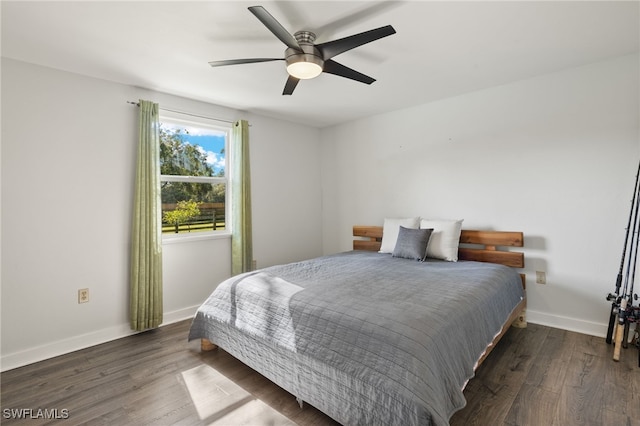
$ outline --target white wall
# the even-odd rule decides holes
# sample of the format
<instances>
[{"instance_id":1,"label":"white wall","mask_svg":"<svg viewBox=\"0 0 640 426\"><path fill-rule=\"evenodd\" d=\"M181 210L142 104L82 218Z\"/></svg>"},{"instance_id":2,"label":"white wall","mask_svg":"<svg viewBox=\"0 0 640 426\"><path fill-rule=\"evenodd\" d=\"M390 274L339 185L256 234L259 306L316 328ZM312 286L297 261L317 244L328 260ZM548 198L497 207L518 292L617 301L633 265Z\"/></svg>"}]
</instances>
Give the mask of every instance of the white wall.
<instances>
[{"instance_id":1,"label":"white wall","mask_svg":"<svg viewBox=\"0 0 640 426\"><path fill-rule=\"evenodd\" d=\"M2 214L1 357L4 370L130 334L128 316L129 239L137 133L137 109L125 101L148 99L170 108L230 120L246 117L250 122L254 228L254 256L260 267L321 255L321 196L319 130L177 97L2 58ZM165 323L188 318L219 281L230 275L229 238L163 245ZM90 303L77 304L77 289L89 287Z\"/></svg>"},{"instance_id":2,"label":"white wall","mask_svg":"<svg viewBox=\"0 0 640 426\"><path fill-rule=\"evenodd\" d=\"M322 130L11 60L2 59L2 210L1 357L4 370L128 334L128 251L137 119L137 110L124 101L145 98L169 107L230 120L247 117L250 121L254 228L254 255L260 267L351 249L351 227L355 224L382 224L383 217L413 215L465 219L465 227L525 231L530 321L603 335L610 305L603 298L614 287L639 153L638 58L636 54L365 119ZM189 317L218 281L230 275L229 239L164 245L165 319L169 322ZM77 289L89 287L92 301L77 305ZM548 285L535 285L535 270L546 270Z\"/></svg>"},{"instance_id":3,"label":"white wall","mask_svg":"<svg viewBox=\"0 0 640 426\"><path fill-rule=\"evenodd\" d=\"M254 115L249 118L251 125L252 192L254 235L254 256L258 268L315 257L322 254L322 242L321 187L319 129Z\"/></svg>"},{"instance_id":4,"label":"white wall","mask_svg":"<svg viewBox=\"0 0 640 426\"><path fill-rule=\"evenodd\" d=\"M351 225L382 224L384 217L417 216L436 218L463 218L466 229L522 230L525 237L529 321L604 336L610 307L604 296L614 289L640 152L639 121L639 55L631 55L368 118L322 130L322 149L324 253L351 249ZM536 270L547 272L547 285L534 284Z\"/></svg>"}]
</instances>

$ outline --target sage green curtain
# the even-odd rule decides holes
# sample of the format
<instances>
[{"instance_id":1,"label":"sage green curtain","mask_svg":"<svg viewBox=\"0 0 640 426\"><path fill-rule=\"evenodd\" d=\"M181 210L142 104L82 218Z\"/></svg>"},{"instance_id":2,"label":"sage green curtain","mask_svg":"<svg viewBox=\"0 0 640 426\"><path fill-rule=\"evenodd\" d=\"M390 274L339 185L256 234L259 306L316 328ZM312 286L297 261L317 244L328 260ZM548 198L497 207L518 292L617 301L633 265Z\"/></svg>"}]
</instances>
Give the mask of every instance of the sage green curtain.
<instances>
[{"instance_id":1,"label":"sage green curtain","mask_svg":"<svg viewBox=\"0 0 640 426\"><path fill-rule=\"evenodd\" d=\"M246 120L239 120L233 124L231 139L232 149L231 187L232 217L232 274L236 275L251 270L253 257L252 242L251 195L249 148L249 136L248 131L249 125Z\"/></svg>"},{"instance_id":2,"label":"sage green curtain","mask_svg":"<svg viewBox=\"0 0 640 426\"><path fill-rule=\"evenodd\" d=\"M131 251L130 297L130 325L133 330L144 330L158 327L162 323L163 313L162 280L161 199L160 189L159 126L159 105L148 101L139 100L139 137L133 216Z\"/></svg>"}]
</instances>

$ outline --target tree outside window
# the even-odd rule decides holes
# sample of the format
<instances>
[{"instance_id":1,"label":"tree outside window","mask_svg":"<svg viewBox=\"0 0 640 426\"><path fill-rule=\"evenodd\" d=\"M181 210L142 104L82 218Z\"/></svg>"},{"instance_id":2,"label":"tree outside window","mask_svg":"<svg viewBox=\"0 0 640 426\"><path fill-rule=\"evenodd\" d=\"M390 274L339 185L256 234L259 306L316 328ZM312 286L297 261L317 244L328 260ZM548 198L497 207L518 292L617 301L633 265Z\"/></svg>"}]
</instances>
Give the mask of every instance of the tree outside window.
<instances>
[{"instance_id":1,"label":"tree outside window","mask_svg":"<svg viewBox=\"0 0 640 426\"><path fill-rule=\"evenodd\" d=\"M162 226L163 234L185 234L227 231L227 179L226 160L228 129L212 127L171 119L162 119L160 130L161 193L162 205Z\"/></svg>"}]
</instances>

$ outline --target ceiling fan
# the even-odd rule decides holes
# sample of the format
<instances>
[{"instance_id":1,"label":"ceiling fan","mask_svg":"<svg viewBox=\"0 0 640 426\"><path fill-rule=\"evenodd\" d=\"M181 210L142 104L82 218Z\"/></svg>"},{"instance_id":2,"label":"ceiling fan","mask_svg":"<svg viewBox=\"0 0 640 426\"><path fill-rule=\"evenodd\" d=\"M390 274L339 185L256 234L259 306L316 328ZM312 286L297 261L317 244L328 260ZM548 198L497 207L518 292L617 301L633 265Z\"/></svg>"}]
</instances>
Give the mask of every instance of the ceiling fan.
<instances>
[{"instance_id":1,"label":"ceiling fan","mask_svg":"<svg viewBox=\"0 0 640 426\"><path fill-rule=\"evenodd\" d=\"M284 58L255 58L214 61L208 62L212 67L282 60L286 61L288 76L282 95L291 95L300 79L310 79L316 77L323 72L332 74L368 84L374 83L375 79L330 59L344 52L373 41L396 33L395 29L389 25L332 41L314 45L316 35L309 31L299 31L292 35L268 12L261 6L253 6L248 8L271 32L288 47L285 51Z\"/></svg>"}]
</instances>

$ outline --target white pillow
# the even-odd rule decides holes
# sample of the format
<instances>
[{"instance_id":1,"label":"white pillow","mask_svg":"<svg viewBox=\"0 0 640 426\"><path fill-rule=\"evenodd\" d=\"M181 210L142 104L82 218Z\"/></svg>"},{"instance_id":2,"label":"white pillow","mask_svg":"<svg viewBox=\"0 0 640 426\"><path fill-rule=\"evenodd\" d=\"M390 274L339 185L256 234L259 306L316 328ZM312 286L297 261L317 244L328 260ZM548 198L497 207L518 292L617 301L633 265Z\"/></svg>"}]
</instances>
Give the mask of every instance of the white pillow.
<instances>
[{"instance_id":1,"label":"white pillow","mask_svg":"<svg viewBox=\"0 0 640 426\"><path fill-rule=\"evenodd\" d=\"M420 217L413 217L409 218L385 218L384 220L382 241L379 253L393 253L399 233L400 226L412 229L418 229L420 224Z\"/></svg>"},{"instance_id":2,"label":"white pillow","mask_svg":"<svg viewBox=\"0 0 640 426\"><path fill-rule=\"evenodd\" d=\"M427 246L427 257L445 260L454 262L458 260L458 249L463 219L457 220L443 220L421 219L419 228L424 229L432 228L433 230Z\"/></svg>"}]
</instances>

